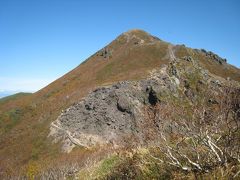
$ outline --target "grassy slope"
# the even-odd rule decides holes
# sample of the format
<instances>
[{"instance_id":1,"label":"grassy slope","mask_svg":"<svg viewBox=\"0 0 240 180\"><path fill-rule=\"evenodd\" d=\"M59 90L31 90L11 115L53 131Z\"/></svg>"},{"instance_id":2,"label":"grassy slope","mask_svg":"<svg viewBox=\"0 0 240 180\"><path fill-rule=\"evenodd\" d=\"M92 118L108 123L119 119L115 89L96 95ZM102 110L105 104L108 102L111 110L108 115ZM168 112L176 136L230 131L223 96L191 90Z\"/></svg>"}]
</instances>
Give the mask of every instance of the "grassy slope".
<instances>
[{"instance_id":1,"label":"grassy slope","mask_svg":"<svg viewBox=\"0 0 240 180\"><path fill-rule=\"evenodd\" d=\"M22 97L23 97L33 94L31 93L27 93L22 92L18 93L8 96L1 98L0 99L0 104L6 103L10 101L16 100Z\"/></svg>"},{"instance_id":2,"label":"grassy slope","mask_svg":"<svg viewBox=\"0 0 240 180\"><path fill-rule=\"evenodd\" d=\"M112 56L108 58L104 58L100 53L96 53L79 66L70 72L33 95L19 98L9 101L0 104L0 122L11 121L10 118L15 118L17 122L12 126L6 130L5 126L1 124L0 145L0 167L10 167L14 170L8 169L11 174L15 169L30 161L42 159L51 159L60 156L58 145L54 145L46 138L49 132L49 124L58 117L61 110L84 97L88 92L97 86L109 84L117 81L141 79L147 75L149 70L160 66L169 62L169 60L165 58L167 53L168 44L160 40L154 44L142 45L135 45L136 39L127 42L126 36L122 35L108 45L108 49L112 51ZM207 67L211 71L216 71L217 76L223 72L221 66L215 63L208 65L210 60L202 59L199 57L203 65ZM239 70L229 65L229 69L224 71L223 77L229 76L239 81ZM129 34L141 37L146 42L150 42L151 37L143 31L133 31ZM192 55L192 51L188 49L182 48L176 52L177 56L181 57L185 55ZM198 54L193 54L194 56L198 57ZM6 116L6 112L11 115Z\"/></svg>"},{"instance_id":3,"label":"grassy slope","mask_svg":"<svg viewBox=\"0 0 240 180\"><path fill-rule=\"evenodd\" d=\"M53 146L46 138L49 131L49 124L56 119L61 110L67 107L71 104L79 100L87 94L91 90L100 85L112 83L121 80L139 79L144 76L153 68L167 62L167 60L160 59L166 55L167 43L160 42L156 45L139 46L135 46L133 41L127 42L125 38L121 36L107 47L112 50L112 58L106 59L96 53L86 61L76 68L67 74L40 91L26 98L19 101L6 102L5 104L0 104L1 112L8 112L20 107L22 113L19 115L17 124L5 133L1 133L0 146L1 162L3 166L20 166L32 159L36 159L50 157L57 154L57 147ZM148 41L149 36L142 32L136 32L143 36ZM1 119L6 118L1 116Z\"/></svg>"},{"instance_id":4,"label":"grassy slope","mask_svg":"<svg viewBox=\"0 0 240 180\"><path fill-rule=\"evenodd\" d=\"M23 112L22 111L21 106L16 106L7 111L3 111L3 113L0 109L0 135L4 133L6 133L10 131L16 124L18 124L20 118ZM18 93L16 94L2 98L0 100L0 105L5 105L5 104L19 101L20 102L24 99L31 95L31 93Z\"/></svg>"},{"instance_id":5,"label":"grassy slope","mask_svg":"<svg viewBox=\"0 0 240 180\"><path fill-rule=\"evenodd\" d=\"M221 65L216 61L207 57L202 53L200 53L193 49L187 48L183 46L179 46L176 51L176 56L180 58L184 57L185 56L191 56L195 59L199 60L200 64L206 69L210 71L211 73L224 78L228 78L229 77L234 80L239 81L240 81L240 69L237 68L229 64L225 63L223 64L225 65Z\"/></svg>"}]
</instances>

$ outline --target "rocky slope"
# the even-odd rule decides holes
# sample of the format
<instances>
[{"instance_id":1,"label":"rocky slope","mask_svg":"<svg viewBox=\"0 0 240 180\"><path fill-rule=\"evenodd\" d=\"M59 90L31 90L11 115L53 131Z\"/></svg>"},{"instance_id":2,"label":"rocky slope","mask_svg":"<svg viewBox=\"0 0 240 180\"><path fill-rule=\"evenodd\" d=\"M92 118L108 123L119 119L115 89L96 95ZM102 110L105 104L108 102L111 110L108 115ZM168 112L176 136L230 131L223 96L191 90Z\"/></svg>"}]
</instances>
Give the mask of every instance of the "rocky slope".
<instances>
[{"instance_id":1,"label":"rocky slope","mask_svg":"<svg viewBox=\"0 0 240 180\"><path fill-rule=\"evenodd\" d=\"M156 93L169 90L176 91L178 79L170 78L166 72L166 68L162 68L162 73L158 74L157 78L135 81L123 81L113 85L99 88L90 93L86 98L62 112L58 119L51 124L51 136L55 136L55 140L61 138L65 139L64 144L65 142L64 149L67 151L71 150L75 145L87 147L99 144L105 144L110 143L116 145L125 144L129 143L127 139L129 136L133 136L139 141L135 141L136 145L144 144L143 137L143 129L142 125L144 120L144 116L143 109L145 104L155 105L158 100Z\"/></svg>"},{"instance_id":2,"label":"rocky slope","mask_svg":"<svg viewBox=\"0 0 240 180\"><path fill-rule=\"evenodd\" d=\"M213 172L215 178L235 178L239 176L240 164L239 154L240 140L240 83L234 80L222 78L211 73L200 65L199 61L189 56L178 59L173 51L169 55L171 59L169 64L153 69L145 79L130 81L122 81L112 85L99 87L91 92L84 98L63 111L57 119L51 123L49 135L54 142L61 142L63 151L70 153L75 146L90 149L96 147L107 147L117 152L124 147L128 149L120 152L130 153L130 155L110 155L114 160L110 170L103 176L95 173L108 158L103 159L98 166L76 170L75 179L87 178L89 171L90 179L96 179L100 178L107 179L116 178L144 179L165 177L165 179L174 179L182 173L185 179L191 175L197 178L204 175L207 179ZM219 174L218 168L224 168L227 173ZM218 57L217 62L226 63Z\"/></svg>"},{"instance_id":3,"label":"rocky slope","mask_svg":"<svg viewBox=\"0 0 240 180\"><path fill-rule=\"evenodd\" d=\"M235 89L240 87L238 82L233 80L227 80L210 73L199 65L198 61L189 56L181 59L176 57L172 51L172 59L169 64L160 68L156 68L150 72L148 78L137 81L123 81L113 85L100 87L93 91L80 101L71 106L62 112L60 116L51 125L51 130L50 134L54 139L55 143L61 140L64 144L62 148L64 151L69 152L76 146L82 146L88 148L93 146L110 144L116 147L127 146L140 146L158 144L159 139L158 136L152 137L150 141L146 139L146 126L148 119L146 118L147 108L154 107L159 104L169 103L164 101L165 96L177 97L180 101L186 98L188 102L194 104L200 96L199 92L204 88L211 89L212 93L217 93L214 91L223 91L223 87L229 86L234 84ZM207 100L217 103L216 99L211 97ZM162 124L155 122L154 128L158 128ZM218 58L218 62L224 63L225 61ZM203 103L202 106L207 106L208 101ZM159 129L158 134L162 133ZM191 88L190 85L195 87Z\"/></svg>"}]
</instances>

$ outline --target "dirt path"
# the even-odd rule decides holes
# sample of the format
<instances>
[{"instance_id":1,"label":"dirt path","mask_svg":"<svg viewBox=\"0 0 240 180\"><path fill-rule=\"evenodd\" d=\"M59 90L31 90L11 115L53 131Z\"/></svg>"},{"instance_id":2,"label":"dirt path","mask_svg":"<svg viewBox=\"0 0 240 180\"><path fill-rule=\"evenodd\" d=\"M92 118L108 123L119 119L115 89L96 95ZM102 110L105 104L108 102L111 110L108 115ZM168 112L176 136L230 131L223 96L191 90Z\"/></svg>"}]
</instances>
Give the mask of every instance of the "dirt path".
<instances>
[{"instance_id":1,"label":"dirt path","mask_svg":"<svg viewBox=\"0 0 240 180\"><path fill-rule=\"evenodd\" d=\"M176 60L176 59L173 48L174 46L170 44L168 46L168 54L171 61L172 59L172 61Z\"/></svg>"}]
</instances>

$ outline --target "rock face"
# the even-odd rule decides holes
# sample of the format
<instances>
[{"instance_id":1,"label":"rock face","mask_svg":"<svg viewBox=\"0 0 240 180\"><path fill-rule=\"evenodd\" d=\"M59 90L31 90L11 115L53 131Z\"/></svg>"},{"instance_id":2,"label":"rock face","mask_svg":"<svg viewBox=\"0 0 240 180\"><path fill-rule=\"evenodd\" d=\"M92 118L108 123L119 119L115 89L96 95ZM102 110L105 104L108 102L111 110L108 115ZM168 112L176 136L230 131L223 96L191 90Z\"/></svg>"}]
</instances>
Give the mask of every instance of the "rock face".
<instances>
[{"instance_id":1,"label":"rock face","mask_svg":"<svg viewBox=\"0 0 240 180\"><path fill-rule=\"evenodd\" d=\"M227 60L220 57L216 54L210 51L207 51L204 49L199 50L206 55L208 57L216 61L220 64L226 63L227 61Z\"/></svg>"},{"instance_id":2,"label":"rock face","mask_svg":"<svg viewBox=\"0 0 240 180\"><path fill-rule=\"evenodd\" d=\"M159 100L157 96L161 91L170 91L175 92L178 85L175 81L175 79L169 76L167 72L168 71L167 67L163 67L160 71L152 72L151 76L147 79L138 81L128 81L120 82L111 86L98 88L89 94L86 98L62 112L58 119L52 123L50 136L54 137L55 141L64 140L63 150L69 152L75 145L87 147L99 144L104 144L109 143L115 145L124 145L128 143L127 139L131 137L135 139L137 144L144 144L143 138L144 106L154 106Z\"/></svg>"},{"instance_id":3,"label":"rock face","mask_svg":"<svg viewBox=\"0 0 240 180\"><path fill-rule=\"evenodd\" d=\"M187 60L183 59L173 60L169 64L157 69L151 71L148 78L137 81L125 81L105 87L100 87L93 91L87 96L79 102L74 104L60 114L56 121L52 122L50 129L50 135L56 142L60 141L63 142L63 150L68 153L76 146L82 146L88 148L92 146L99 145L110 144L114 146L126 146L130 144L138 146L159 143L158 135L146 140L146 135L151 129L144 128L151 124L146 117L147 109L152 111L154 116L154 107L168 102L166 97L170 95L173 100L185 98L184 104L187 100L190 108L197 100L202 98L198 95L204 96L204 91L207 86L209 90L213 90L215 93L221 91L222 86L228 81L209 73L200 67L194 59L188 57ZM162 125L157 122L153 122L153 128L157 129ZM209 99L210 104L216 104L216 100ZM157 134L162 133L157 130Z\"/></svg>"},{"instance_id":4,"label":"rock face","mask_svg":"<svg viewBox=\"0 0 240 180\"><path fill-rule=\"evenodd\" d=\"M111 58L112 54L112 51L107 48L104 48L98 52L97 55L98 56L102 56L105 60L107 58Z\"/></svg>"}]
</instances>

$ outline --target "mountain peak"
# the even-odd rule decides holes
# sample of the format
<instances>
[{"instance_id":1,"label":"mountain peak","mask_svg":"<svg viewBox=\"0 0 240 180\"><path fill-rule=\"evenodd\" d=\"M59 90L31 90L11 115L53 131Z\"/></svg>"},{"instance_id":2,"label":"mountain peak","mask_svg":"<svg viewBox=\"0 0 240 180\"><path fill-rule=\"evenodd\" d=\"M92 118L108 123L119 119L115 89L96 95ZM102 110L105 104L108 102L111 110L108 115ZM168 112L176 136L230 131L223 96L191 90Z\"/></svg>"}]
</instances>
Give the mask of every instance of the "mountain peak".
<instances>
[{"instance_id":1,"label":"mountain peak","mask_svg":"<svg viewBox=\"0 0 240 180\"><path fill-rule=\"evenodd\" d=\"M141 29L131 29L127 31L124 33L131 34L139 34L139 33L143 34L150 35L149 33Z\"/></svg>"},{"instance_id":2,"label":"mountain peak","mask_svg":"<svg viewBox=\"0 0 240 180\"><path fill-rule=\"evenodd\" d=\"M144 44L159 42L160 40L160 39L143 30L139 29L131 29L121 34L116 40L122 42L128 43L136 45L137 44L141 45Z\"/></svg>"},{"instance_id":3,"label":"mountain peak","mask_svg":"<svg viewBox=\"0 0 240 180\"><path fill-rule=\"evenodd\" d=\"M132 29L122 34L124 35L137 38L144 39L148 39L150 40L151 39L152 41L153 37L150 33L149 33L143 30L139 29Z\"/></svg>"},{"instance_id":4,"label":"mountain peak","mask_svg":"<svg viewBox=\"0 0 240 180\"><path fill-rule=\"evenodd\" d=\"M27 96L15 96L9 100L0 102L0 143L1 147L0 178L3 172L11 172L18 173L18 169L27 169L32 166L32 161L39 165L41 171L49 161L49 173L54 165L66 158L67 163L71 164L75 157L86 157L86 162L92 151L94 157L99 158L94 150L103 147L111 151L118 147L126 146L126 149L157 145L162 142L166 143L161 134L168 139L171 146L173 142L182 142L179 147L183 147L185 152L185 146L190 147L189 153L193 149L192 144L185 135L194 135L200 130L196 128L203 128L202 123L208 123L204 132L214 131L212 140L217 143L216 129L216 124L221 128L225 126L221 118L224 109L220 109L218 114L217 108L225 108L225 102L227 102L226 110L229 110L228 106L234 107L233 111L239 109L239 103L233 106L237 99L230 92L240 87L240 71L212 52L204 50L189 48L183 45L174 45L161 40L142 30L134 29L122 34L90 57L80 65L65 75L38 92ZM98 145L89 151L85 151L82 147L70 151L76 146L92 147ZM202 153L203 139L194 142L200 142L199 153ZM71 154L60 154L61 149ZM239 117L232 113L228 118ZM229 137L234 139L236 144L240 141L234 137ZM0 179L9 179L9 174L7 173L5 178ZM229 118L228 122L238 122ZM52 140L59 143L53 145ZM218 134L222 138L225 134ZM60 141L63 145L60 150ZM219 146L223 143L221 138ZM56 158L50 163L51 158ZM80 161L85 164L85 159ZM36 179L42 179L38 175ZM224 131L220 128L219 133ZM209 121L211 117L214 121ZM196 119L196 123L191 120ZM234 101L230 102L231 97ZM45 172L39 172L44 174L45 179ZM240 94L238 90L236 95ZM204 138L207 135L203 133ZM65 179L61 177L56 179ZM205 157L204 153L201 157Z\"/></svg>"}]
</instances>

